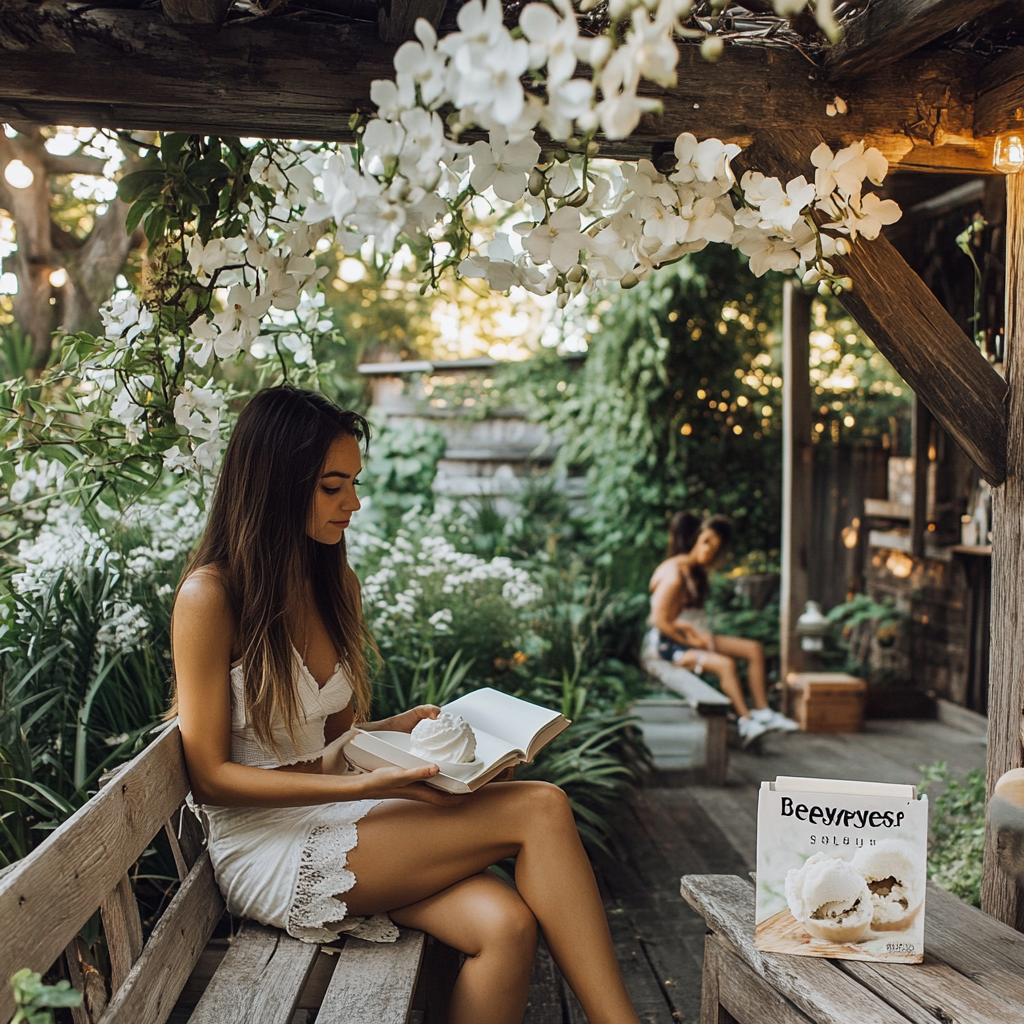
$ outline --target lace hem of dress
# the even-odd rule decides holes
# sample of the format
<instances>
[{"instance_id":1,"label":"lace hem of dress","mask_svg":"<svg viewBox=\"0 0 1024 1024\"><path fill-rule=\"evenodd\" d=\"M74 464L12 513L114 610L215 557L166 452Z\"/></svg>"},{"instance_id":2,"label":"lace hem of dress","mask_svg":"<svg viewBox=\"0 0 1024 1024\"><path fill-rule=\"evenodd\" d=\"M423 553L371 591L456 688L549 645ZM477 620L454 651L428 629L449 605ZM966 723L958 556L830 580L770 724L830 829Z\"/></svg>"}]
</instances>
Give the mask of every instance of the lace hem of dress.
<instances>
[{"instance_id":1,"label":"lace hem of dress","mask_svg":"<svg viewBox=\"0 0 1024 1024\"><path fill-rule=\"evenodd\" d=\"M288 934L303 941L314 943L330 942L343 934L375 942L395 942L399 937L399 930L385 913L366 917L349 917L346 903L334 897L354 887L356 880L355 875L347 866L347 855L357 844L358 835L356 821L340 821L336 823L321 823L310 830L302 851L293 899L287 915L286 928ZM373 801L365 808L364 814L380 801Z\"/></svg>"}]
</instances>

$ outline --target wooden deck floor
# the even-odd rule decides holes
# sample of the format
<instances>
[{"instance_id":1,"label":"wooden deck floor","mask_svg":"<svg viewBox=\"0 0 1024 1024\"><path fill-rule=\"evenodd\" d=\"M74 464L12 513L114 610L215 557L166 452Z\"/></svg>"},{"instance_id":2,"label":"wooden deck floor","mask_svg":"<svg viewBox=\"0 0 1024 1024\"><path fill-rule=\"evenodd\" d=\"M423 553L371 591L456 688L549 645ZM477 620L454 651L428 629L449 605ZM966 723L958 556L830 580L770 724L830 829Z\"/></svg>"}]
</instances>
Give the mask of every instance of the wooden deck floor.
<instances>
[{"instance_id":1,"label":"wooden deck floor","mask_svg":"<svg viewBox=\"0 0 1024 1024\"><path fill-rule=\"evenodd\" d=\"M761 781L783 775L826 777L909 783L920 782L920 766L944 759L957 776L985 765L984 736L930 721L871 721L864 734L835 736L773 734L765 738L761 755L731 752L729 786L720 789L696 785L654 786L638 791L619 823L628 848L624 862L602 856L595 864L624 977L643 1024L695 1023L699 1018L704 922L679 897L679 879L685 873L741 873L753 870L755 860L757 792ZM584 1024L585 1018L544 949L538 955L525 1024Z\"/></svg>"}]
</instances>

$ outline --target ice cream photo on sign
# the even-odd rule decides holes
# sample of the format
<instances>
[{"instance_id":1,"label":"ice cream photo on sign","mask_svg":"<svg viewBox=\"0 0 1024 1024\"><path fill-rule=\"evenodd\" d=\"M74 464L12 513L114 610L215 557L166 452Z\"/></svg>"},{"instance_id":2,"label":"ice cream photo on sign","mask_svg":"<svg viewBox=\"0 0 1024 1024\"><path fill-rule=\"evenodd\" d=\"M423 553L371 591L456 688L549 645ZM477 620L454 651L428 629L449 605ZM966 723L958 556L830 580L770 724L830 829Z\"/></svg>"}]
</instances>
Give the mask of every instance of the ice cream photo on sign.
<instances>
[{"instance_id":1,"label":"ice cream photo on sign","mask_svg":"<svg viewBox=\"0 0 1024 1024\"><path fill-rule=\"evenodd\" d=\"M775 783L762 783L758 809L756 943L759 950L831 958L917 963L923 959L927 824L927 799L918 799L914 786L780 777Z\"/></svg>"}]
</instances>

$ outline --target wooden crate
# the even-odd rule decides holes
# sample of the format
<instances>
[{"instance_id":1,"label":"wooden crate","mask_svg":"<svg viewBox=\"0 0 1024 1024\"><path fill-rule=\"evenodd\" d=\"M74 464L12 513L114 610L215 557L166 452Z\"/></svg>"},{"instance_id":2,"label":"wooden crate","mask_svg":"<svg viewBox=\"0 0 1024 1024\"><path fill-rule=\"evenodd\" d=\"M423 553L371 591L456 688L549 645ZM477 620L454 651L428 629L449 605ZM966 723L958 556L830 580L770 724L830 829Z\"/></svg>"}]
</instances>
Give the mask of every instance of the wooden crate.
<instances>
[{"instance_id":1,"label":"wooden crate","mask_svg":"<svg viewBox=\"0 0 1024 1024\"><path fill-rule=\"evenodd\" d=\"M867 685L865 681L846 674L809 672L805 673L790 673L787 679L792 713L803 731L818 733L846 733L863 731L864 713Z\"/></svg>"}]
</instances>

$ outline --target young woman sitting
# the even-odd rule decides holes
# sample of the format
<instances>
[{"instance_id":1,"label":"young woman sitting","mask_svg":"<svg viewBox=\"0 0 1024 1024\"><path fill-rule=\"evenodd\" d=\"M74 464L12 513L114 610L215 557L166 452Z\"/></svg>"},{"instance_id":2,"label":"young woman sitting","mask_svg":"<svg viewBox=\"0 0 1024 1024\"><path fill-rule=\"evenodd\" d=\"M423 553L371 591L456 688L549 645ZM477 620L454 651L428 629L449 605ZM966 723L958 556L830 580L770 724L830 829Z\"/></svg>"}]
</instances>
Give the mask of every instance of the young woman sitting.
<instances>
[{"instance_id":1,"label":"young woman sitting","mask_svg":"<svg viewBox=\"0 0 1024 1024\"><path fill-rule=\"evenodd\" d=\"M796 722L769 707L766 693L764 648L758 641L735 637L714 635L710 631L704 606L708 588L708 571L723 553L731 539L732 527L725 516L714 516L702 521L687 511L675 514L670 524L669 557L657 567L650 582L651 602L650 624L658 631L658 652L663 659L700 674L707 670L718 677L722 690L731 700L739 718L738 727L741 739L747 744L769 730L793 731L799 728ZM736 658L747 659L750 694L755 708L748 709L736 665Z\"/></svg>"},{"instance_id":2,"label":"young woman sitting","mask_svg":"<svg viewBox=\"0 0 1024 1024\"><path fill-rule=\"evenodd\" d=\"M194 796L208 823L210 855L229 910L311 942L329 941L343 931L376 941L394 941L397 924L423 930L467 955L451 999L450 1024L518 1024L523 1018L538 929L592 1024L639 1024L622 981L595 879L565 794L551 784L509 781L489 784L470 796L450 796L426 784L437 766L408 770L392 767L355 775L343 760L341 737L352 727L409 731L420 719L437 717L439 708L421 705L386 721L372 722L365 649L371 642L361 616L359 582L346 560L345 532L360 504L356 491L368 429L364 419L311 392L281 386L258 393L241 414L226 451L205 534L178 588L172 623L177 715ZM515 858L515 889L487 869L510 856Z\"/></svg>"}]
</instances>

